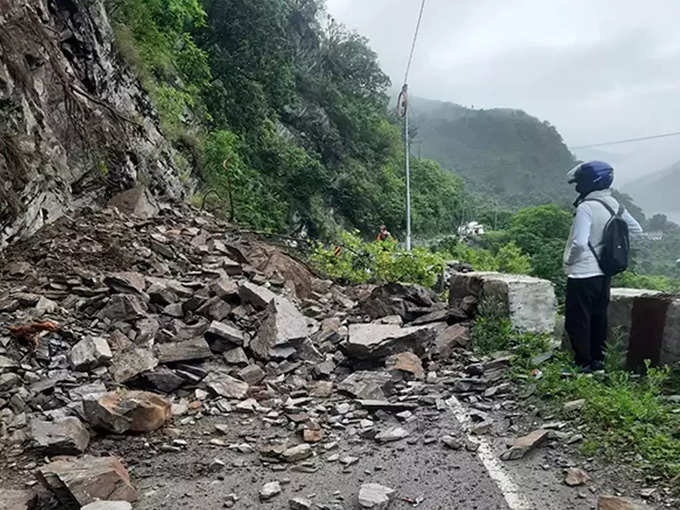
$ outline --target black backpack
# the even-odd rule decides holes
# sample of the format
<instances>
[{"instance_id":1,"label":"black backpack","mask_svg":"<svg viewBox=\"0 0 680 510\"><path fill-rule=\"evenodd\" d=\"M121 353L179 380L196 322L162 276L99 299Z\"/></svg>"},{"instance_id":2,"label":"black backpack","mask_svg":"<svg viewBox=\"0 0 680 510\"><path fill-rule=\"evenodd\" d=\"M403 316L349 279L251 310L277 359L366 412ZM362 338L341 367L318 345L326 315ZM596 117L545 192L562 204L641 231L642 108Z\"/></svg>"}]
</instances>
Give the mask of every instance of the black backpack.
<instances>
[{"instance_id":1,"label":"black backpack","mask_svg":"<svg viewBox=\"0 0 680 510\"><path fill-rule=\"evenodd\" d=\"M625 210L623 206L619 204L619 209L617 213L605 201L596 199L587 199L586 202L597 202L601 204L610 212L611 216L604 229L602 241L603 247L599 256L593 246L589 241L589 246L599 265L604 274L608 276L613 276L623 272L627 269L629 261L630 242L628 225L623 218Z\"/></svg>"}]
</instances>

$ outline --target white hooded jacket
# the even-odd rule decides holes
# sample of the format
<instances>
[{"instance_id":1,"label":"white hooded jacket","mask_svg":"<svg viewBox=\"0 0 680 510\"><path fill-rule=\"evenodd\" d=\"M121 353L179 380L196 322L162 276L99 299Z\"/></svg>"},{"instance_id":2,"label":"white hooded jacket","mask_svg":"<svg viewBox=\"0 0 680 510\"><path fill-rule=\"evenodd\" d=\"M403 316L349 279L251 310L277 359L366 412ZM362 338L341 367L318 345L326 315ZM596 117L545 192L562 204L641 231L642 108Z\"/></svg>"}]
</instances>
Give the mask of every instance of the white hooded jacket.
<instances>
[{"instance_id":1,"label":"white hooded jacket","mask_svg":"<svg viewBox=\"0 0 680 510\"><path fill-rule=\"evenodd\" d=\"M590 201L584 201L578 205L571 231L564 253L564 269L569 278L580 279L602 276L604 274L589 246L591 243L597 253L601 252L603 244L604 229L612 215L603 204ZM592 192L586 196L585 200L593 199L601 200L608 204L614 211L618 211L619 203L612 195L611 190L607 189ZM641 233L643 230L639 223L625 210L623 218L628 225L630 233Z\"/></svg>"}]
</instances>

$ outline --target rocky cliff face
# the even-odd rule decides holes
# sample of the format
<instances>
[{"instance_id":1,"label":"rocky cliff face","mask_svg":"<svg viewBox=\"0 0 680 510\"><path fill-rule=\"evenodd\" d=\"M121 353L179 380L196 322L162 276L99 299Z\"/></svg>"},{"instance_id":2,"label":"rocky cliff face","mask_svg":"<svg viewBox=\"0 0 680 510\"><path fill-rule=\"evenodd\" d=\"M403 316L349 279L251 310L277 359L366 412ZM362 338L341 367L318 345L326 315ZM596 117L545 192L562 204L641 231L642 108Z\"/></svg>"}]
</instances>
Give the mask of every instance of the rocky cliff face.
<instances>
[{"instance_id":1,"label":"rocky cliff face","mask_svg":"<svg viewBox=\"0 0 680 510\"><path fill-rule=\"evenodd\" d=\"M0 249L15 240L23 238L79 206L98 206L116 192L143 182L154 194L171 199L182 198L186 191L173 160L175 153L158 129L156 112L135 76L120 62L114 43L114 37L103 0L0 0Z\"/></svg>"}]
</instances>

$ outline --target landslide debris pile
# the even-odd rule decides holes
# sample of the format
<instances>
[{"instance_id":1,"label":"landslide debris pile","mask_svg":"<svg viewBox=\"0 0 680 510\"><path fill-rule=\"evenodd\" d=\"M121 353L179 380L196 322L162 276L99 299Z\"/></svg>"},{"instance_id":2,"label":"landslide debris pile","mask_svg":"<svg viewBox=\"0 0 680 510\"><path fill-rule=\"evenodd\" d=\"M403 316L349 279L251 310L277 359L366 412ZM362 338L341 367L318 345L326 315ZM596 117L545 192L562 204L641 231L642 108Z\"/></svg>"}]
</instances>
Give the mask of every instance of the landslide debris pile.
<instances>
[{"instance_id":1,"label":"landslide debris pile","mask_svg":"<svg viewBox=\"0 0 680 510\"><path fill-rule=\"evenodd\" d=\"M123 215L117 209L85 210L56 222L4 253L0 273L0 441L6 454L3 468L22 469L31 479L33 474L47 491L4 491L6 496L29 503L39 495L77 508L101 499L133 501L139 496L121 458L90 455L91 443L96 437L155 431L169 422L184 426L202 415L220 416L235 413L264 413L273 424L286 413L285 423L298 435L297 444L274 444L259 451L264 460L274 462L298 462L310 457L328 427L357 422L362 436L388 443L409 435L401 425L379 430L370 413L396 412L406 423L417 405L443 406L444 392L425 389L458 347L468 343L467 312L445 306L428 290L396 284L344 288L314 275L303 263L280 249L239 233L211 216L184 206L164 207L149 220ZM469 388L469 383L452 377L448 382ZM181 439L166 448L181 450Z\"/></svg>"}]
</instances>

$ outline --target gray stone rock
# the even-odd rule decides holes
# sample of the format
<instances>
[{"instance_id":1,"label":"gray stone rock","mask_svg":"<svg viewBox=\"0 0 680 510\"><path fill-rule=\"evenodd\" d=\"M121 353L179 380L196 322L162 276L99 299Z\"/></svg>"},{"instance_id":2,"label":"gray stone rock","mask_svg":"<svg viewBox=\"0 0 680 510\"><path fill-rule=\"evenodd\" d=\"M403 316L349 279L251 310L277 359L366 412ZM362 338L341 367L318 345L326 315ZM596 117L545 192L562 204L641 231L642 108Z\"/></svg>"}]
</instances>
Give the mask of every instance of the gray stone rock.
<instances>
[{"instance_id":1,"label":"gray stone rock","mask_svg":"<svg viewBox=\"0 0 680 510\"><path fill-rule=\"evenodd\" d=\"M225 373L217 372L210 372L204 380L205 385L216 394L227 398L242 399L246 397L249 387L248 383L239 380L232 377Z\"/></svg>"},{"instance_id":2,"label":"gray stone rock","mask_svg":"<svg viewBox=\"0 0 680 510\"><path fill-rule=\"evenodd\" d=\"M0 370L8 369L12 369L18 367L18 364L13 360L12 359L2 355L0 355Z\"/></svg>"},{"instance_id":3,"label":"gray stone rock","mask_svg":"<svg viewBox=\"0 0 680 510\"><path fill-rule=\"evenodd\" d=\"M370 324L352 324L349 328L349 337L345 346L346 353L351 357L363 360L379 359L384 358L392 354L409 350L419 354L424 353L429 345L434 339L434 331L426 326L421 326L404 328L394 325Z\"/></svg>"},{"instance_id":4,"label":"gray stone rock","mask_svg":"<svg viewBox=\"0 0 680 510\"><path fill-rule=\"evenodd\" d=\"M146 288L146 280L142 274L135 272L119 272L108 275L104 280L104 284L108 286L114 291L123 293L132 292L139 294L142 294Z\"/></svg>"},{"instance_id":5,"label":"gray stone rock","mask_svg":"<svg viewBox=\"0 0 680 510\"><path fill-rule=\"evenodd\" d=\"M249 364L249 360L243 348L241 347L236 347L224 353L225 362L229 364L243 366Z\"/></svg>"},{"instance_id":6,"label":"gray stone rock","mask_svg":"<svg viewBox=\"0 0 680 510\"><path fill-rule=\"evenodd\" d=\"M290 463L294 463L309 458L313 453L312 449L310 445L305 443L287 449L282 453L281 458L285 461Z\"/></svg>"},{"instance_id":7,"label":"gray stone rock","mask_svg":"<svg viewBox=\"0 0 680 510\"><path fill-rule=\"evenodd\" d=\"M122 321L132 321L146 317L146 307L138 297L134 295L124 294L113 294L104 308L99 312L98 316L103 319L108 319L113 322Z\"/></svg>"},{"instance_id":8,"label":"gray stone rock","mask_svg":"<svg viewBox=\"0 0 680 510\"><path fill-rule=\"evenodd\" d=\"M441 359L449 359L455 347L467 347L470 340L470 327L460 324L455 324L448 327L438 334L435 341L433 352L435 354Z\"/></svg>"},{"instance_id":9,"label":"gray stone rock","mask_svg":"<svg viewBox=\"0 0 680 510\"><path fill-rule=\"evenodd\" d=\"M407 430L401 427L392 427L374 436L377 441L382 443L398 441L405 438L411 434Z\"/></svg>"},{"instance_id":10,"label":"gray stone rock","mask_svg":"<svg viewBox=\"0 0 680 510\"><path fill-rule=\"evenodd\" d=\"M223 323L216 321L212 321L206 333L206 336L214 349L218 348L216 340L224 341L221 345L222 351L215 351L218 352L223 352L227 349L225 347L233 348L235 346L243 346L245 339L244 333L240 330Z\"/></svg>"},{"instance_id":11,"label":"gray stone rock","mask_svg":"<svg viewBox=\"0 0 680 510\"><path fill-rule=\"evenodd\" d=\"M393 489L374 483L368 483L361 486L358 497L358 502L360 507L376 510L383 510L388 508L395 492Z\"/></svg>"},{"instance_id":12,"label":"gray stone rock","mask_svg":"<svg viewBox=\"0 0 680 510\"><path fill-rule=\"evenodd\" d=\"M541 429L534 431L527 435L515 440L511 448L502 453L501 458L503 460L515 460L523 458L528 453L535 448L539 446L548 438L550 431L546 429Z\"/></svg>"},{"instance_id":13,"label":"gray stone rock","mask_svg":"<svg viewBox=\"0 0 680 510\"><path fill-rule=\"evenodd\" d=\"M383 371L358 371L351 374L341 381L338 386L338 390L355 398L369 400L385 400L387 394L392 387L390 375Z\"/></svg>"},{"instance_id":14,"label":"gray stone rock","mask_svg":"<svg viewBox=\"0 0 680 510\"><path fill-rule=\"evenodd\" d=\"M289 500L289 508L292 510L312 510L312 504L311 500L301 497L297 497Z\"/></svg>"},{"instance_id":15,"label":"gray stone rock","mask_svg":"<svg viewBox=\"0 0 680 510\"><path fill-rule=\"evenodd\" d=\"M212 352L209 345L203 337L197 337L193 339L180 342L174 342L157 344L155 348L155 355L158 359L159 363L163 364L182 361L200 360L208 358L212 356Z\"/></svg>"},{"instance_id":16,"label":"gray stone rock","mask_svg":"<svg viewBox=\"0 0 680 510\"><path fill-rule=\"evenodd\" d=\"M282 490L279 481L274 481L276 482L271 482L267 483L261 488L259 492L259 496L262 501L266 501L271 499L280 494Z\"/></svg>"},{"instance_id":17,"label":"gray stone rock","mask_svg":"<svg viewBox=\"0 0 680 510\"><path fill-rule=\"evenodd\" d=\"M108 204L109 207L114 207L123 213L142 218L150 218L158 214L159 208L154 198L144 186L137 186L133 188L119 193L112 197Z\"/></svg>"},{"instance_id":18,"label":"gray stone rock","mask_svg":"<svg viewBox=\"0 0 680 510\"><path fill-rule=\"evenodd\" d=\"M126 351L121 352L112 359L109 372L116 383L123 383L147 371L154 369L158 364L158 360L150 350L137 348L133 348Z\"/></svg>"},{"instance_id":19,"label":"gray stone rock","mask_svg":"<svg viewBox=\"0 0 680 510\"><path fill-rule=\"evenodd\" d=\"M53 492L59 501L68 507L72 506L74 501L79 505L84 506L97 501L125 501L132 502L137 499L137 492L130 481L128 472L116 457L94 457L87 455L79 458L66 458L54 461L38 469L37 476L41 483Z\"/></svg>"},{"instance_id":20,"label":"gray stone rock","mask_svg":"<svg viewBox=\"0 0 680 510\"><path fill-rule=\"evenodd\" d=\"M174 371L164 367L158 367L143 374L142 378L150 387L163 393L169 394L177 390L185 383L185 379L175 373Z\"/></svg>"},{"instance_id":21,"label":"gray stone rock","mask_svg":"<svg viewBox=\"0 0 680 510\"><path fill-rule=\"evenodd\" d=\"M20 385L21 379L17 374L9 372L11 373L6 373L0 374L0 391L5 391L10 390Z\"/></svg>"},{"instance_id":22,"label":"gray stone rock","mask_svg":"<svg viewBox=\"0 0 680 510\"><path fill-rule=\"evenodd\" d=\"M267 288L265 287L248 282L242 282L239 287L239 294L243 303L250 304L256 308L261 310L266 308L271 301L275 299L277 295Z\"/></svg>"},{"instance_id":23,"label":"gray stone rock","mask_svg":"<svg viewBox=\"0 0 680 510\"><path fill-rule=\"evenodd\" d=\"M88 371L106 364L111 361L113 356L107 340L103 337L89 336L83 339L73 347L70 354L71 364L74 369L81 371Z\"/></svg>"},{"instance_id":24,"label":"gray stone rock","mask_svg":"<svg viewBox=\"0 0 680 510\"><path fill-rule=\"evenodd\" d=\"M245 367L238 372L238 376L244 381L251 385L255 385L261 382L265 377L265 373L258 365L252 364Z\"/></svg>"},{"instance_id":25,"label":"gray stone rock","mask_svg":"<svg viewBox=\"0 0 680 510\"><path fill-rule=\"evenodd\" d=\"M84 453L89 443L90 435L78 418L70 417L52 422L37 420L32 420L31 425L31 438L36 448L46 455L78 455Z\"/></svg>"},{"instance_id":26,"label":"gray stone rock","mask_svg":"<svg viewBox=\"0 0 680 510\"><path fill-rule=\"evenodd\" d=\"M250 346L251 350L261 359L265 360L276 359L284 359L295 353L293 345L296 341L300 342L313 333L308 326L308 320L287 298L275 297L267 307L267 315Z\"/></svg>"}]
</instances>

